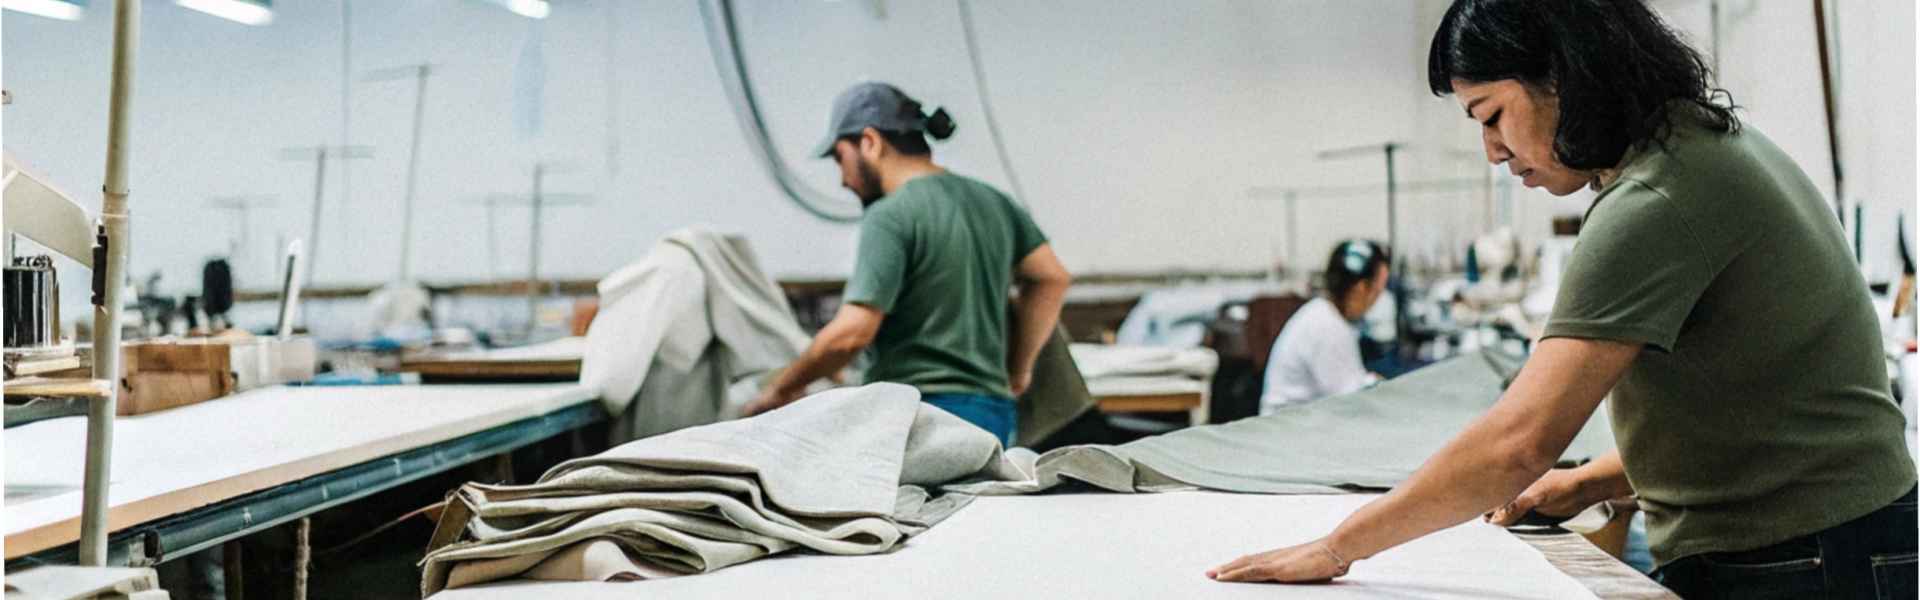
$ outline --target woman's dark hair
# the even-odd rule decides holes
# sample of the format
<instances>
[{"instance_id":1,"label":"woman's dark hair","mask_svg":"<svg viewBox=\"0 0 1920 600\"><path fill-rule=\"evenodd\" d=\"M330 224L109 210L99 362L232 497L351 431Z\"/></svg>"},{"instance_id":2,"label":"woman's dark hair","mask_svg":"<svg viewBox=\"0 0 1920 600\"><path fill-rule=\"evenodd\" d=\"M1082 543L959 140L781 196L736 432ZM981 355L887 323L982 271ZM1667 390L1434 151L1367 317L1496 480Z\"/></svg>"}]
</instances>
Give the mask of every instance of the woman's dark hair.
<instances>
[{"instance_id":1,"label":"woman's dark hair","mask_svg":"<svg viewBox=\"0 0 1920 600\"><path fill-rule=\"evenodd\" d=\"M1703 58L1640 0L1455 0L1444 16L1432 40L1428 63L1429 88L1437 95L1453 93L1453 79L1479 83L1511 79L1558 98L1559 118L1552 145L1557 159L1569 168L1589 170L1615 167L1627 151L1650 142L1663 145L1670 134L1675 109L1694 114L1714 131L1733 132L1739 127L1728 92L1712 87L1710 70ZM1715 102L1724 94L1728 103Z\"/></svg>"},{"instance_id":2,"label":"woman's dark hair","mask_svg":"<svg viewBox=\"0 0 1920 600\"><path fill-rule=\"evenodd\" d=\"M1378 270L1387 268L1390 263L1390 253L1385 245L1369 240L1348 240L1336 245L1327 262L1323 283L1333 299L1341 299L1353 288L1362 282L1369 280Z\"/></svg>"}]
</instances>

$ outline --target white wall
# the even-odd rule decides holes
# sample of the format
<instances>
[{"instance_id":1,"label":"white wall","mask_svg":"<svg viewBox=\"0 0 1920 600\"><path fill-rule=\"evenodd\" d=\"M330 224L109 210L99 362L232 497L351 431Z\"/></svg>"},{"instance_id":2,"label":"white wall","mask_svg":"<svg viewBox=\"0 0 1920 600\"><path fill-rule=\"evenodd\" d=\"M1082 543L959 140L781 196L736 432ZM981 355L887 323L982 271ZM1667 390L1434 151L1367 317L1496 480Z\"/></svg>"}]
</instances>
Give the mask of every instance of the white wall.
<instances>
[{"instance_id":1,"label":"white wall","mask_svg":"<svg viewBox=\"0 0 1920 600\"><path fill-rule=\"evenodd\" d=\"M1318 150L1399 139L1426 148L1402 156L1402 178L1485 177L1484 164L1441 156L1435 149L1478 151L1478 136L1450 99L1430 97L1423 80L1426 48L1445 1L1353 0L1150 2L974 3L986 68L1010 153L1031 197L1026 200L1072 269L1081 272L1267 267L1283 253L1281 201L1247 198L1248 187L1377 184L1383 176L1378 160L1315 162ZM530 21L475 0L351 3L352 69L356 73L421 61L434 62L420 182L419 277L442 281L518 276L526 270L526 208L501 210L499 263L488 265L484 210L468 201L488 193L525 190L534 159L560 160L578 168L548 179L548 191L591 193L594 205L550 209L543 271L557 277L596 277L632 259L667 230L699 222L749 234L776 276L836 276L850 267L854 228L815 221L782 199L753 161L719 87L695 2L560 1L547 21ZM268 278L271 242L307 232L312 166L275 159L279 147L341 141L341 5L319 0L281 2L272 27L247 28L156 1L147 2L133 140L134 272L162 271L172 294L197 289L200 261L223 253L235 232L231 217L204 207L209 195L277 194L278 206L255 215L250 254L239 262L242 287L258 287ZM876 19L868 2L740 3L746 50L776 143L813 185L844 197L831 164L801 156L821 132L832 95L861 78L887 79L956 114L960 133L935 149L940 162L1005 187L982 120L954 1L895 1ZM5 13L0 29L5 84L17 100L4 111L5 148L95 205L102 165L110 22L98 5L79 23ZM1843 111L1850 195L1867 200L1883 230L1914 187L1913 6L1902 0L1846 1L1841 10ZM318 276L320 284L377 283L397 275L399 215L412 93L407 82L352 83L350 142L376 146L376 158L351 164L351 190L338 168L331 179ZM1797 2L1725 1L1723 80L1756 123L1822 181L1826 155L1808 15ZM1418 254L1456 250L1486 220L1481 193L1408 198L1400 220L1403 244ZM1298 263L1311 263L1339 237L1385 237L1385 210L1375 197L1302 201ZM540 134L525 137L514 130L516 82L531 43L544 70ZM1513 214L1523 237L1537 240L1554 214L1580 213L1585 198L1555 199L1515 188ZM1690 32L1705 0L1660 0ZM1891 235L1871 228L1867 239L1885 266Z\"/></svg>"},{"instance_id":2,"label":"white wall","mask_svg":"<svg viewBox=\"0 0 1920 600\"><path fill-rule=\"evenodd\" d=\"M1165 268L1262 268L1278 257L1279 202L1247 199L1247 187L1378 181L1378 168L1369 162L1317 164L1310 157L1318 149L1404 137L1420 87L1418 66L1404 60L1422 40L1408 3L1323 1L1295 3L977 3L977 24L1010 152L1032 198L1026 199L1072 268L1084 272ZM561 277L595 277L625 263L669 229L699 222L748 233L775 274L834 276L850 267L854 228L815 221L781 199L750 157L716 78L695 2L564 2L543 22L526 20L481 2L435 1L351 4L352 68L356 73L425 60L441 65L431 82L420 182L419 277L446 281L524 273L526 208L501 210L499 265L486 265L485 211L467 201L487 193L524 190L535 158L572 162L580 170L548 179L549 191L593 193L593 206L552 209L542 270ZM279 204L255 215L250 258L239 265L243 286L257 286L272 271L266 256L274 239L306 235L312 166L274 158L282 146L341 142L341 9L337 3L304 1L281 4L272 27L248 28L154 1L147 3L134 132L135 273L161 270L176 293L196 288L200 261L223 253L235 232L231 217L204 207L207 196L274 193ZM864 2L742 3L740 17L749 59L777 144L815 186L846 197L830 164L800 156L820 135L832 95L862 77L890 80L957 115L961 132L936 148L939 161L1004 187L980 113L954 2L889 2L881 19ZM57 22L8 12L4 20L5 79L17 102L4 112L7 149L73 190L97 189L104 138L109 15L97 6L81 23ZM317 279L321 283L374 283L394 277L412 88L410 83L352 83L351 143L376 146L376 158L352 163L350 192L338 167L330 179ZM1381 235L1384 214L1371 202L1303 217L1304 248L1319 248L1344 235ZM527 139L514 131L515 78L527 44L537 44L545 68L543 132ZM608 123L609 58L617 107Z\"/></svg>"}]
</instances>

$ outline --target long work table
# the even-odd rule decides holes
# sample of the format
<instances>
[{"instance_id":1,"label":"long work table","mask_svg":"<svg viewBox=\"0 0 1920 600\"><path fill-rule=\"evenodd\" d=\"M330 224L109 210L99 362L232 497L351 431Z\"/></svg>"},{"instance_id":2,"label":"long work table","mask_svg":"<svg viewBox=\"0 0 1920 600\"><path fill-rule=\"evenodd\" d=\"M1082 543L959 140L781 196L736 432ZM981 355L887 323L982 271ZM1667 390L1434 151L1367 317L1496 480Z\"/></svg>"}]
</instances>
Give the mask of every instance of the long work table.
<instances>
[{"instance_id":1,"label":"long work table","mask_svg":"<svg viewBox=\"0 0 1920 600\"><path fill-rule=\"evenodd\" d=\"M323 387L269 387L218 400L116 420L109 496L110 564L141 566L166 561L462 465L586 426L606 418L592 391L574 384ZM32 423L5 431L5 555L9 569L37 564L72 564L78 539L85 438L85 418L69 417Z\"/></svg>"}]
</instances>

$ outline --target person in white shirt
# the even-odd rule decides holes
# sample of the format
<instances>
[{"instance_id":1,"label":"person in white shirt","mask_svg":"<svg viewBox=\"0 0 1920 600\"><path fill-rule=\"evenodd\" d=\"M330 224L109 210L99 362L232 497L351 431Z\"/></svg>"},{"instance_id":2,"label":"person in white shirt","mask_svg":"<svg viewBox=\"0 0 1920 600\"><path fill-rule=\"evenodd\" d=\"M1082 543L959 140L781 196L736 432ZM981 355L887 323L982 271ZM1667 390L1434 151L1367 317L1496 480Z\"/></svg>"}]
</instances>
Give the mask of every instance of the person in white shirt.
<instances>
[{"instance_id":1,"label":"person in white shirt","mask_svg":"<svg viewBox=\"0 0 1920 600\"><path fill-rule=\"evenodd\" d=\"M1287 322L1271 348L1260 405L1260 414L1269 414L1282 406L1300 404L1361 389L1378 381L1379 377L1367 371L1362 363L1355 324L1379 298L1386 289L1389 275L1389 252L1383 245L1368 240L1349 240L1336 246L1326 265L1323 294L1306 303Z\"/></svg>"}]
</instances>

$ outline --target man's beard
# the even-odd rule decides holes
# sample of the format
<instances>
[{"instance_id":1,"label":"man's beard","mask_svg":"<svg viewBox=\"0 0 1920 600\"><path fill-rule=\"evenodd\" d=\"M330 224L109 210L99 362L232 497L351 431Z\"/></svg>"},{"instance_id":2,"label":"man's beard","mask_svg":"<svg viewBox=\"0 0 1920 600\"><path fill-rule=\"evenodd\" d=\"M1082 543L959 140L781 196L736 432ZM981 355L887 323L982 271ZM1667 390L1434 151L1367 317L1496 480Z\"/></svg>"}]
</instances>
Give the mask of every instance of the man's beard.
<instances>
[{"instance_id":1,"label":"man's beard","mask_svg":"<svg viewBox=\"0 0 1920 600\"><path fill-rule=\"evenodd\" d=\"M876 169L863 159L857 164L856 173L859 183L855 192L864 209L869 207L884 197L881 181Z\"/></svg>"}]
</instances>

